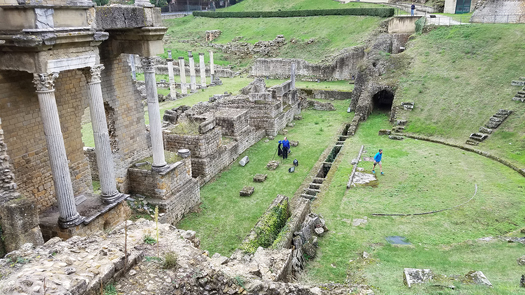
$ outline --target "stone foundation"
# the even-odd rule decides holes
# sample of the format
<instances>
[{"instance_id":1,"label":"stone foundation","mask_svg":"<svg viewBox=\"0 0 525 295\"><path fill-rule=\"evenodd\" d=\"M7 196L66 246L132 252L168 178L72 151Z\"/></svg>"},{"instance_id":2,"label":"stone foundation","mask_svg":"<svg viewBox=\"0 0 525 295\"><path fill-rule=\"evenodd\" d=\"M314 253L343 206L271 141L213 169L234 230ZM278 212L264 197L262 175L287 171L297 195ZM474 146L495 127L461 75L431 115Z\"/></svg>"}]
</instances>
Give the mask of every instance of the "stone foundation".
<instances>
[{"instance_id":1,"label":"stone foundation","mask_svg":"<svg viewBox=\"0 0 525 295\"><path fill-rule=\"evenodd\" d=\"M90 198L76 208L81 215L87 217L83 224L65 229L59 227L57 223L58 215L58 210L54 209L48 210L40 214L40 226L44 240L47 241L54 237L58 237L62 239L68 239L74 236L90 236L100 231L108 231L129 218L131 214L131 210L125 200L125 194L120 201L114 204L108 205L102 204L99 198Z\"/></svg>"},{"instance_id":2,"label":"stone foundation","mask_svg":"<svg viewBox=\"0 0 525 295\"><path fill-rule=\"evenodd\" d=\"M310 89L306 89L302 88L304 89L298 89L297 91L297 95L301 98L305 97L306 98L313 99L336 100L342 100L351 99L352 97L352 92L350 91L338 91L326 90Z\"/></svg>"}]
</instances>

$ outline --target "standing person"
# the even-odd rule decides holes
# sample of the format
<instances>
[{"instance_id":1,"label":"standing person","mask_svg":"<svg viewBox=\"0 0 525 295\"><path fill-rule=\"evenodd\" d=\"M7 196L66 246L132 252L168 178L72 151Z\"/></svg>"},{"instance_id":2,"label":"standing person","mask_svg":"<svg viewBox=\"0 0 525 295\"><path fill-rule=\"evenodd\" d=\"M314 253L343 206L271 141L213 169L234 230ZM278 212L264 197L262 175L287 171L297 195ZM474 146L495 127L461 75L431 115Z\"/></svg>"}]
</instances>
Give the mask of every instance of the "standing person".
<instances>
[{"instance_id":1,"label":"standing person","mask_svg":"<svg viewBox=\"0 0 525 295\"><path fill-rule=\"evenodd\" d=\"M381 164L382 156L382 149L379 149L379 152L374 156L374 160L373 169L372 171L375 175L375 167L378 163L379 164L380 170L381 175L385 175L384 174L382 170L382 162Z\"/></svg>"},{"instance_id":2,"label":"standing person","mask_svg":"<svg viewBox=\"0 0 525 295\"><path fill-rule=\"evenodd\" d=\"M283 145L282 146L283 159L287 159L288 152L290 148L290 144L286 137L283 137L285 138L281 141L278 142Z\"/></svg>"},{"instance_id":3,"label":"standing person","mask_svg":"<svg viewBox=\"0 0 525 295\"><path fill-rule=\"evenodd\" d=\"M416 8L414 3L412 3L411 8L411 16L414 16L415 8Z\"/></svg>"}]
</instances>

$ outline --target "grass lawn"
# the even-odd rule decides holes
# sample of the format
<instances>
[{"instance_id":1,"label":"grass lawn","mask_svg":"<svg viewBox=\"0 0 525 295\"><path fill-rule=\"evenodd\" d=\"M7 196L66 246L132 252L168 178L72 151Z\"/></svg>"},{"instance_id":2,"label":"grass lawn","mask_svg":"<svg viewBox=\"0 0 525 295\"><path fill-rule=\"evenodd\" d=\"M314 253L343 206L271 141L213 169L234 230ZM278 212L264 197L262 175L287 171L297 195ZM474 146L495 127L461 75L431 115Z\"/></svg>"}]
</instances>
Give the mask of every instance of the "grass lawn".
<instances>
[{"instance_id":1,"label":"grass lawn","mask_svg":"<svg viewBox=\"0 0 525 295\"><path fill-rule=\"evenodd\" d=\"M284 136L277 136L275 140L265 143L263 139L247 150L239 159L246 155L250 158L250 163L243 167L234 162L229 169L223 172L218 178L201 188L201 197L202 203L200 212L187 215L177 226L178 228L195 230L201 241L201 248L207 250L212 254L216 252L229 256L239 245L255 224L258 219L278 194L282 194L291 198L322 153L336 136L337 130L341 127L343 122L350 122L353 115L345 112L350 101L333 101L338 111L328 112L307 110L302 112L303 120L295 121L295 127L288 128L287 138L300 141L299 146L291 149L292 153L287 161L274 171L267 170L266 165L273 157L276 151L277 143ZM250 197L239 197L239 191L245 186L255 186L255 193ZM263 183L254 183L252 179L256 173L268 174L268 179ZM287 169L292 166L293 159L298 159L299 163L295 173L288 173Z\"/></svg>"},{"instance_id":2,"label":"grass lawn","mask_svg":"<svg viewBox=\"0 0 525 295\"><path fill-rule=\"evenodd\" d=\"M287 1L277 0L243 0L243 1L227 8L217 10L220 11L265 11L288 10L305 10L328 9L356 8L365 7L389 7L389 6L377 4L369 3L350 2L345 4L331 0L291 0Z\"/></svg>"},{"instance_id":3,"label":"grass lawn","mask_svg":"<svg viewBox=\"0 0 525 295\"><path fill-rule=\"evenodd\" d=\"M520 292L519 283L522 268L515 261L525 252L525 245L497 241L489 243L475 241L483 237L504 235L525 227L523 197L525 193L525 182L522 176L503 165L478 155L442 145L409 139L395 141L383 136L377 136L377 130L390 127L387 115L374 113L360 125L356 136L349 138L341 153L340 163L327 191L314 202L313 211L324 216L330 230L327 235L319 240L319 256L309 263L307 271L300 280L310 282L341 282L362 283L376 286L379 294L463 294L514 294ZM462 285L459 290L449 292L427 285L410 289L403 286L402 271L406 268L431 268L436 274L451 275L463 275L472 270L481 270L494 285L493 289ZM346 189L346 183L352 167L349 163L357 154L361 145L365 145L366 157L373 157L379 148L384 149L383 160L385 176L378 176L378 185ZM479 187L474 200L457 209L429 215L402 217L375 217L371 213L414 213L432 211L454 206L470 199L474 193L474 183ZM395 247L385 241L386 236L404 236L413 246ZM366 226L352 227L352 219L365 217L369 218ZM372 163L363 161L358 165L371 174ZM359 258L363 250L371 254L371 259L366 262Z\"/></svg>"},{"instance_id":4,"label":"grass lawn","mask_svg":"<svg viewBox=\"0 0 525 295\"><path fill-rule=\"evenodd\" d=\"M411 56L412 64L406 75L401 77L395 101L414 101L415 109L407 114L408 124L407 131L444 139L456 143L464 143L471 133L478 131L498 109L507 109L515 111L491 136L476 148L491 152L509 160L518 162L518 166L525 167L525 104L513 101L512 98L521 87L510 86L511 81L524 76L523 65L525 58L525 26L509 24L474 24L466 26L438 27L427 34L423 34L408 44L406 54Z\"/></svg>"},{"instance_id":5,"label":"grass lawn","mask_svg":"<svg viewBox=\"0 0 525 295\"><path fill-rule=\"evenodd\" d=\"M165 37L165 50L171 49L175 57L180 56L187 58L187 51L191 49L194 53L205 52L205 60L208 60L208 51L213 48L201 45L205 42L205 30L221 30L222 34L213 43L225 44L237 37L242 37L241 41L253 44L259 41L267 41L274 40L277 35L284 35L287 41L285 45L281 47L276 57L287 58L301 58L311 62L318 62L328 55L336 53L345 48L362 44L370 33L374 30L383 19L378 17L350 16L326 16L283 18L244 18L220 19L188 16L164 21L165 26L169 27ZM252 57L240 61L238 56L230 56L214 48L214 61L218 64L232 64L239 67L244 67L250 62ZM289 42L293 37L298 41L294 44ZM307 44L308 40L313 38L314 42ZM181 40L190 40L190 42L181 42ZM167 53L161 56L166 57Z\"/></svg>"}]
</instances>

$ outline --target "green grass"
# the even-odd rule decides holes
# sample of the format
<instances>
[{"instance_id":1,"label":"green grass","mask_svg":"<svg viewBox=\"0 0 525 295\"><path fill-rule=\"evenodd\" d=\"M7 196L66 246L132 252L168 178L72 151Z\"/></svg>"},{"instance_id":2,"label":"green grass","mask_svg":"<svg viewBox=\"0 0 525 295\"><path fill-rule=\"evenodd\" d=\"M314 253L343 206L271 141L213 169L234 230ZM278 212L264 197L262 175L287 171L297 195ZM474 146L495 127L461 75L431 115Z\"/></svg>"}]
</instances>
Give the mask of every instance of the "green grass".
<instances>
[{"instance_id":1,"label":"green grass","mask_svg":"<svg viewBox=\"0 0 525 295\"><path fill-rule=\"evenodd\" d=\"M205 59L208 60L207 53L212 48L203 46L206 30L222 30L221 36L212 42L225 44L242 35L242 41L253 44L259 41L271 41L278 35L284 35L287 41L285 45L281 47L276 57L289 58L301 58L311 62L318 62L328 55L336 53L345 48L361 44L365 41L366 37L378 26L382 19L377 17L345 16L327 16L325 17L270 18L236 19L216 19L187 17L167 20L163 23L169 28L165 38L165 49L180 52L176 54L187 58L186 50L191 50L195 53L200 52L205 52ZM237 67L244 67L250 62L252 57L241 60L236 56L225 54L214 48L214 59L216 63L231 64ZM293 38L298 41L294 44L288 42ZM312 38L316 39L312 44L306 44ZM181 40L193 40L189 43L182 43Z\"/></svg>"},{"instance_id":2,"label":"green grass","mask_svg":"<svg viewBox=\"0 0 525 295\"><path fill-rule=\"evenodd\" d=\"M352 91L354 87L354 84L350 84L348 81L324 81L319 83L315 82L300 81L296 80L295 84L297 88L303 88L321 90L349 91ZM266 80L266 83L270 85L274 85L282 83L288 80L273 80L269 79L271 80Z\"/></svg>"},{"instance_id":3,"label":"green grass","mask_svg":"<svg viewBox=\"0 0 525 295\"><path fill-rule=\"evenodd\" d=\"M352 2L345 4L331 0L291 0L287 1L277 0L245 0L237 4L224 9L220 9L217 11L265 11L288 10L304 10L327 9L355 8L366 7L388 7L390 6L367 3L362 3Z\"/></svg>"},{"instance_id":4,"label":"green grass","mask_svg":"<svg viewBox=\"0 0 525 295\"><path fill-rule=\"evenodd\" d=\"M340 163L326 193L314 203L313 211L325 217L329 231L327 235L319 240L320 255L310 264L302 280L312 282L325 282L329 281L363 283L378 287L379 294L435 294L436 290L429 286L410 290L402 285L402 268L429 268L439 274L454 275L463 275L472 270L481 270L495 286L494 290L483 288L462 286L460 294L509 294L519 291L519 267L515 261L525 251L525 246L498 242L487 244L479 243L474 240L482 237L504 235L525 226L523 196L525 192L523 177L505 166L481 156L446 146L417 140L393 141L384 136L377 136L377 131L382 128L389 128L388 117L383 114L374 114L361 124L355 137L349 138L340 154ZM379 148L383 148L383 169L386 176L379 176L378 187L367 186L345 189L352 167L349 163L357 154L361 145L365 145L366 156L372 157ZM457 209L430 215L402 217L374 217L371 213L418 213L451 207L464 202L471 198L474 192L474 184L478 185L477 195L472 201ZM395 247L388 244L384 238L396 235L406 237L413 247ZM358 257L362 251L369 252L374 260L368 265L360 265ZM352 219L368 217L366 226L352 227ZM371 173L372 163L362 161L359 166Z\"/></svg>"},{"instance_id":5,"label":"green grass","mask_svg":"<svg viewBox=\"0 0 525 295\"><path fill-rule=\"evenodd\" d=\"M515 111L491 136L477 147L518 163L518 166L525 166L525 104L512 101L513 97L521 87L510 86L510 82L524 75L522 64L525 56L525 27L520 25L502 24L473 25L464 26L439 27L409 43L406 54L410 55L412 61L411 66L405 75L399 78L400 82L396 95L396 101L415 101L415 107L413 111L405 114L409 122L407 131L442 138L453 143L464 143L471 133L478 131L498 109L509 109Z\"/></svg>"},{"instance_id":6,"label":"green grass","mask_svg":"<svg viewBox=\"0 0 525 295\"><path fill-rule=\"evenodd\" d=\"M244 167L239 166L236 162L216 179L201 188L201 212L187 215L176 227L195 230L201 241L201 247L213 253L217 252L228 256L237 248L259 218L279 193L291 198L294 194L321 154L335 136L342 123L351 121L352 116L345 112L349 101L334 101L337 111L330 112L314 111L309 110L302 112L303 120L295 121L295 127L289 129L287 136L290 140L296 140L300 142L299 146L291 149L292 153L286 161L275 171L266 170L266 165L274 156L277 146L277 140L283 139L282 135L267 143L261 140L237 158L239 159L246 155L250 157L250 162ZM255 186L255 193L250 197L239 197L239 191L245 186ZM263 183L253 183L253 176L259 173L268 174L268 179ZM287 169L292 166L292 161L296 158L300 161L295 173L288 173Z\"/></svg>"}]
</instances>

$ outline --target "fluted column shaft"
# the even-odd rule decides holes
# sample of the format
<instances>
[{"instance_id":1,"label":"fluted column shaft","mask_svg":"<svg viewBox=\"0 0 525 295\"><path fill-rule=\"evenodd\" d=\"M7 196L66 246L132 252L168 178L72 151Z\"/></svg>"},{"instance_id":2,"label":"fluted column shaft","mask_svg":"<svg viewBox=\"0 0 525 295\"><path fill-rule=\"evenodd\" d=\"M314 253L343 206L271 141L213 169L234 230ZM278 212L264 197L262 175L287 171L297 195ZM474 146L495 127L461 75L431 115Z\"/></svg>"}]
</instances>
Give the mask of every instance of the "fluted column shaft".
<instances>
[{"instance_id":1,"label":"fluted column shaft","mask_svg":"<svg viewBox=\"0 0 525 295\"><path fill-rule=\"evenodd\" d=\"M201 85L202 87L206 87L206 70L205 66L204 53L199 53L199 57L200 75Z\"/></svg>"},{"instance_id":2,"label":"fluted column shaft","mask_svg":"<svg viewBox=\"0 0 525 295\"><path fill-rule=\"evenodd\" d=\"M103 99L101 85L101 72L105 67L102 65L97 65L83 71L88 83L88 91L90 112L94 138L97 165L99 170L101 193L102 200L107 203L115 201L120 195L116 188L114 164L111 149L109 134L107 126L106 116Z\"/></svg>"},{"instance_id":3,"label":"fluted column shaft","mask_svg":"<svg viewBox=\"0 0 525 295\"><path fill-rule=\"evenodd\" d=\"M190 84L191 92L195 92L196 90L196 77L194 61L191 51L188 52L190 71Z\"/></svg>"},{"instance_id":4,"label":"fluted column shaft","mask_svg":"<svg viewBox=\"0 0 525 295\"><path fill-rule=\"evenodd\" d=\"M179 64L181 83L181 93L183 94L187 94L187 87L186 78L185 65L185 61L183 57L179 57Z\"/></svg>"},{"instance_id":5,"label":"fluted column shaft","mask_svg":"<svg viewBox=\"0 0 525 295\"><path fill-rule=\"evenodd\" d=\"M173 60L168 60L167 65L168 63L168 67L169 81L170 93L171 99L176 99L176 86L174 77L173 66Z\"/></svg>"},{"instance_id":6,"label":"fluted column shaft","mask_svg":"<svg viewBox=\"0 0 525 295\"><path fill-rule=\"evenodd\" d=\"M144 71L148 108L150 132L153 156L153 167L161 167L166 165L164 150L160 112L158 100L157 88L155 76L154 59L150 57L142 57L142 66Z\"/></svg>"},{"instance_id":7,"label":"fluted column shaft","mask_svg":"<svg viewBox=\"0 0 525 295\"><path fill-rule=\"evenodd\" d=\"M213 83L214 79L214 66L213 51L209 51L210 67L211 83Z\"/></svg>"},{"instance_id":8,"label":"fluted column shaft","mask_svg":"<svg viewBox=\"0 0 525 295\"><path fill-rule=\"evenodd\" d=\"M34 78L33 82L36 87L47 146L59 212L59 226L65 228L78 225L83 221L83 217L79 215L76 208L73 188L69 170L67 156L60 124L59 115L55 97L54 81L58 77L58 73L50 74L34 74Z\"/></svg>"}]
</instances>

